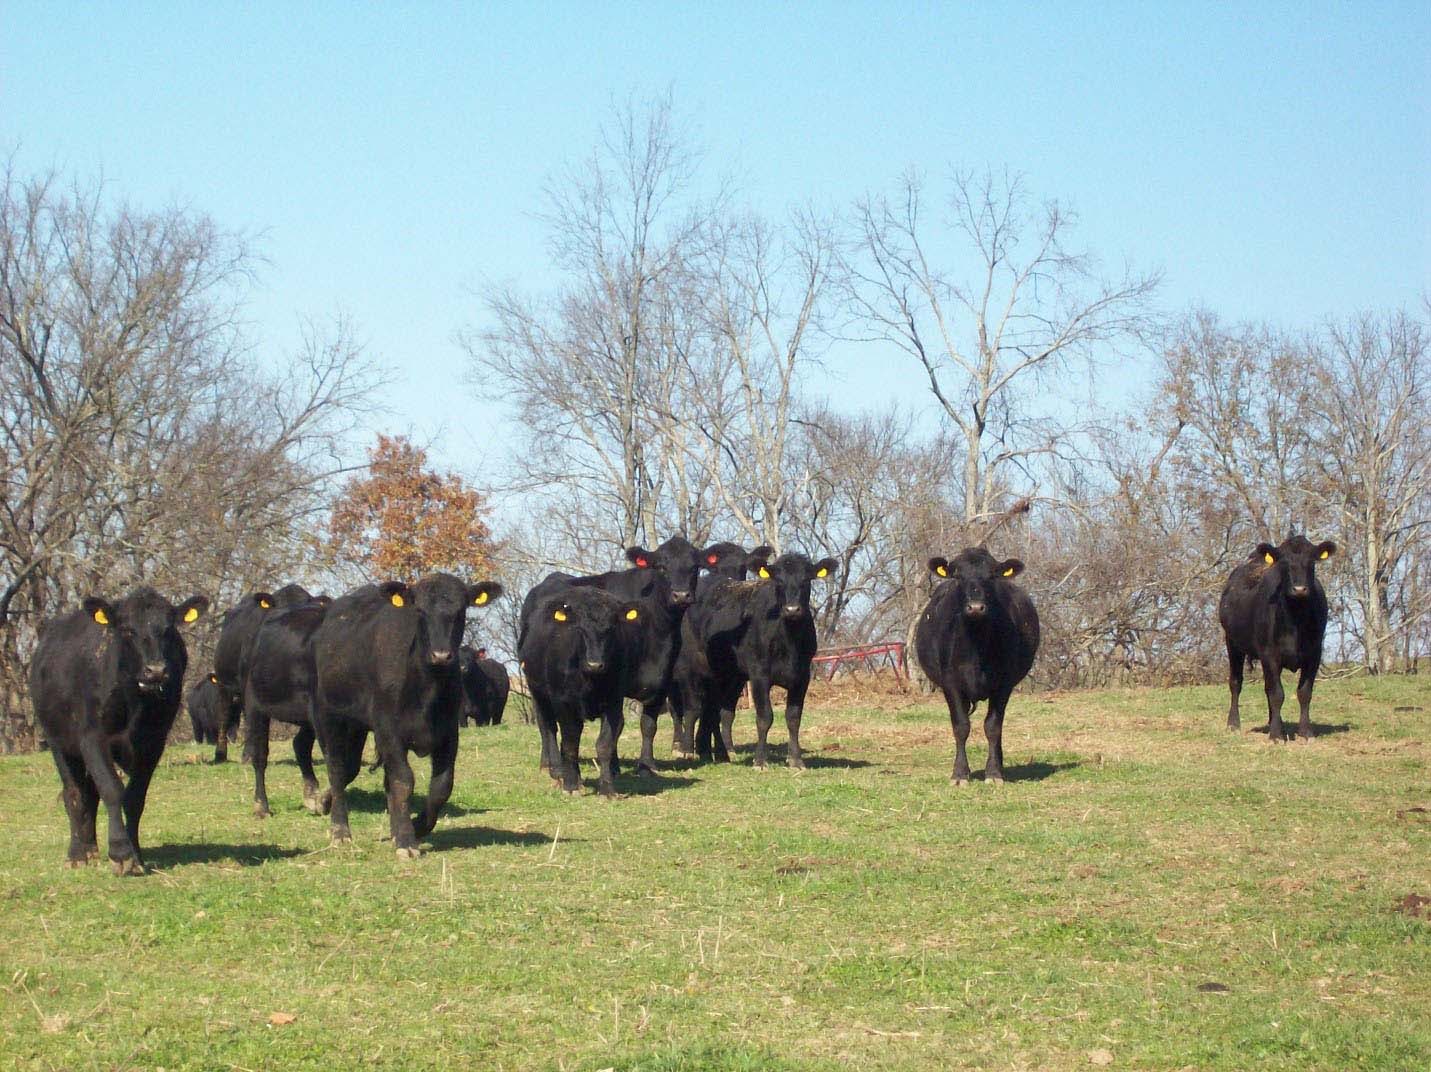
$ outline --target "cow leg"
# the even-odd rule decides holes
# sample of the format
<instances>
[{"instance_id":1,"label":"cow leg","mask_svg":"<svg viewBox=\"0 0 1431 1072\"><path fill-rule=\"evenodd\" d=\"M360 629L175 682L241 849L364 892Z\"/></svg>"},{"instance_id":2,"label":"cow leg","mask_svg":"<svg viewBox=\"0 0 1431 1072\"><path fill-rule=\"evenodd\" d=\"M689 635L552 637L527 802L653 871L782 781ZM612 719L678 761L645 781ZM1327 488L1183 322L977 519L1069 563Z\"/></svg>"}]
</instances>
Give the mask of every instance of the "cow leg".
<instances>
[{"instance_id":1,"label":"cow leg","mask_svg":"<svg viewBox=\"0 0 1431 1072\"><path fill-rule=\"evenodd\" d=\"M1246 657L1229 642L1227 648L1229 663L1229 676L1230 704L1227 723L1228 730L1240 730L1239 698L1243 683Z\"/></svg>"},{"instance_id":2,"label":"cow leg","mask_svg":"<svg viewBox=\"0 0 1431 1072\"><path fill-rule=\"evenodd\" d=\"M539 731L541 746L541 754L539 770L545 770L560 786L561 780L561 763L557 737L557 724L549 701L533 690L531 707L534 711Z\"/></svg>"},{"instance_id":3,"label":"cow leg","mask_svg":"<svg viewBox=\"0 0 1431 1072\"><path fill-rule=\"evenodd\" d=\"M214 764L227 763L228 731L227 724L221 719L215 733L215 745Z\"/></svg>"},{"instance_id":4,"label":"cow leg","mask_svg":"<svg viewBox=\"0 0 1431 1072\"><path fill-rule=\"evenodd\" d=\"M1298 733L1299 738L1305 741L1311 740L1312 734L1310 711L1310 707L1318 666L1314 664L1302 669L1299 677L1299 681L1296 692L1300 708L1299 728Z\"/></svg>"},{"instance_id":5,"label":"cow leg","mask_svg":"<svg viewBox=\"0 0 1431 1072\"><path fill-rule=\"evenodd\" d=\"M434 749L431 760L431 774L428 792L422 814L415 823L414 830L417 838L424 838L432 831L441 812L451 795L455 778L455 762L458 750L458 736L454 733L439 742Z\"/></svg>"},{"instance_id":6,"label":"cow leg","mask_svg":"<svg viewBox=\"0 0 1431 1072\"><path fill-rule=\"evenodd\" d=\"M1270 741L1280 742L1285 740L1284 728L1281 716L1281 710L1285 695L1281 680L1281 667L1271 659L1263 659L1264 683L1269 710L1268 736Z\"/></svg>"},{"instance_id":7,"label":"cow leg","mask_svg":"<svg viewBox=\"0 0 1431 1072\"><path fill-rule=\"evenodd\" d=\"M199 718L190 711L190 718L192 729L192 734L194 741L198 746L207 743L207 731Z\"/></svg>"},{"instance_id":8,"label":"cow leg","mask_svg":"<svg viewBox=\"0 0 1431 1072\"><path fill-rule=\"evenodd\" d=\"M254 799L253 814L259 818L266 818L271 814L266 791L266 768L268 760L270 739L270 718L256 705L250 703L248 752L254 771Z\"/></svg>"},{"instance_id":9,"label":"cow leg","mask_svg":"<svg viewBox=\"0 0 1431 1072\"><path fill-rule=\"evenodd\" d=\"M583 724L583 720L579 712L564 711L559 718L560 737L559 752L553 764L554 771L559 771L559 784L564 793L571 795L579 795L581 791L579 760L579 750Z\"/></svg>"},{"instance_id":10,"label":"cow leg","mask_svg":"<svg viewBox=\"0 0 1431 1072\"><path fill-rule=\"evenodd\" d=\"M676 759L696 759L695 735L703 701L700 687L694 683L684 682L671 694L670 703L673 727L672 756Z\"/></svg>"},{"instance_id":11,"label":"cow leg","mask_svg":"<svg viewBox=\"0 0 1431 1072\"><path fill-rule=\"evenodd\" d=\"M96 735L86 734L81 740L81 753L88 773L105 805L109 824L108 839L108 853L116 874L136 874L143 872L135 847L128 835L123 813L124 788L106 750Z\"/></svg>"},{"instance_id":12,"label":"cow leg","mask_svg":"<svg viewBox=\"0 0 1431 1072\"><path fill-rule=\"evenodd\" d=\"M787 690L785 714L788 736L788 747L787 764L791 769L802 770L806 767L799 738L799 734L803 711L803 704L808 685L808 680Z\"/></svg>"},{"instance_id":13,"label":"cow leg","mask_svg":"<svg viewBox=\"0 0 1431 1072\"><path fill-rule=\"evenodd\" d=\"M617 773L617 761L616 756L617 742L624 723L623 702L618 700L609 710L603 712L597 743L598 789L599 794L608 799L616 797L614 779Z\"/></svg>"},{"instance_id":14,"label":"cow leg","mask_svg":"<svg viewBox=\"0 0 1431 1072\"><path fill-rule=\"evenodd\" d=\"M958 690L946 688L945 694L956 744L956 755L951 779L956 786L962 787L968 784L970 773L966 751L967 740L970 732L970 706Z\"/></svg>"},{"instance_id":15,"label":"cow leg","mask_svg":"<svg viewBox=\"0 0 1431 1072\"><path fill-rule=\"evenodd\" d=\"M610 754L608 759L601 759L600 754L598 758L603 772L609 772L609 776L613 779L620 775L620 768L618 751L619 737L624 729L625 717L625 700L617 704L614 715L611 720L612 729ZM606 732L607 721L604 717L601 732ZM600 736L597 743L600 750Z\"/></svg>"},{"instance_id":16,"label":"cow leg","mask_svg":"<svg viewBox=\"0 0 1431 1072\"><path fill-rule=\"evenodd\" d=\"M98 855L95 827L95 813L97 809L98 794L81 758L69 756L52 746L53 757L62 782L62 799L70 822L71 834L66 866L79 868Z\"/></svg>"},{"instance_id":17,"label":"cow leg","mask_svg":"<svg viewBox=\"0 0 1431 1072\"><path fill-rule=\"evenodd\" d=\"M641 754L636 767L637 776L652 776L655 772L655 765L653 749L661 703L643 703L640 720L640 725L642 741L641 746ZM677 747L673 743L673 751ZM679 737L679 728L676 733Z\"/></svg>"},{"instance_id":18,"label":"cow leg","mask_svg":"<svg viewBox=\"0 0 1431 1072\"><path fill-rule=\"evenodd\" d=\"M324 752L329 781L329 790L325 797L325 804L330 813L330 837L333 844L344 844L352 841L346 789L357 775L361 766L363 744L366 738L366 731L363 726L341 718L335 718L324 723Z\"/></svg>"},{"instance_id":19,"label":"cow leg","mask_svg":"<svg viewBox=\"0 0 1431 1072\"><path fill-rule=\"evenodd\" d=\"M312 755L316 736L314 728L310 723L303 723L292 741L295 758L300 770L303 786L303 797L304 807L313 814L321 814L322 808L319 796L319 787L314 769Z\"/></svg>"},{"instance_id":20,"label":"cow leg","mask_svg":"<svg viewBox=\"0 0 1431 1072\"><path fill-rule=\"evenodd\" d=\"M984 723L988 754L986 759L985 778L986 784L1000 785L1004 784L1002 740L1002 729L1006 706L1010 696L1010 692L1002 692L990 697Z\"/></svg>"},{"instance_id":21,"label":"cow leg","mask_svg":"<svg viewBox=\"0 0 1431 1072\"><path fill-rule=\"evenodd\" d=\"M391 834L397 856L407 859L416 858L420 853L411 812L411 800L416 778L409 763L406 746L390 731L376 730L374 734L379 754L383 761L388 814ZM375 722L380 724L386 719L376 718Z\"/></svg>"},{"instance_id":22,"label":"cow leg","mask_svg":"<svg viewBox=\"0 0 1431 1072\"><path fill-rule=\"evenodd\" d=\"M751 690L755 714L757 741L753 765L756 770L765 770L767 766L767 743L768 733L773 723L773 712L770 697L770 684L765 681L751 681ZM725 737L725 711L722 710L722 730ZM727 749L731 745L727 738Z\"/></svg>"},{"instance_id":23,"label":"cow leg","mask_svg":"<svg viewBox=\"0 0 1431 1072\"><path fill-rule=\"evenodd\" d=\"M164 746L164 739L160 738L157 742L144 743L137 749L133 771L124 792L123 805L126 821L126 832L141 868L143 867L139 835L140 822L146 805L148 788Z\"/></svg>"}]
</instances>

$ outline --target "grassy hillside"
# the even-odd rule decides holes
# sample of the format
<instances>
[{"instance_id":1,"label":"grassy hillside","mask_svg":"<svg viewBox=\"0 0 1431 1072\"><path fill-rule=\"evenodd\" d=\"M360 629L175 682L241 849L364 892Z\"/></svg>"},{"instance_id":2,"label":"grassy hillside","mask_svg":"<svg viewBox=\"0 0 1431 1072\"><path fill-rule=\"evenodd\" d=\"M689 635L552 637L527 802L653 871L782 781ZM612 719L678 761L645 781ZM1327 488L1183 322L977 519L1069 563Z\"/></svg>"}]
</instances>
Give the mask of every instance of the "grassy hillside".
<instances>
[{"instance_id":1,"label":"grassy hillside","mask_svg":"<svg viewBox=\"0 0 1431 1072\"><path fill-rule=\"evenodd\" d=\"M744 749L730 767L671 764L650 785L623 776L624 800L561 797L537 771L535 729L518 724L465 732L453 804L417 862L399 862L385 841L379 774L358 779L351 847L328 848L326 822L304 813L292 761L270 767L271 820L251 817L249 769L200 763L193 747L173 747L155 777L144 827L149 877L117 880L106 866L63 870L67 829L49 756L0 759L0 1065L19 1068L444 1068L600 1070L914 1068L1406 1069L1431 1067L1431 922L1398 909L1406 895L1431 893L1431 679L1329 682L1313 706L1320 737L1309 745L1270 746L1260 733L1226 734L1222 688L1015 696L1006 729L1007 786L951 787L952 743L943 707L817 709L806 714L811 770L754 772ZM1260 690L1247 689L1244 724L1260 722ZM983 766L982 732L974 730L970 763ZM752 739L751 714L741 712L736 741ZM622 753L635 754L635 726L628 726Z\"/></svg>"}]
</instances>

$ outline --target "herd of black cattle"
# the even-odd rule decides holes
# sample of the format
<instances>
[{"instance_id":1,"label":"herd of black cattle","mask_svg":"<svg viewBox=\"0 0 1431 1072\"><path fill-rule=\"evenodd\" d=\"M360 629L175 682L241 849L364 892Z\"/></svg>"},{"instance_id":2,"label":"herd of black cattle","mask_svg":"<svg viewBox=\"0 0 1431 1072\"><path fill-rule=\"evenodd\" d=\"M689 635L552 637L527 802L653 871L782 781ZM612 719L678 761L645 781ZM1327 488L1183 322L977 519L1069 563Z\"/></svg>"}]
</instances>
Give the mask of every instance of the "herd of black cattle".
<instances>
[{"instance_id":1,"label":"herd of black cattle","mask_svg":"<svg viewBox=\"0 0 1431 1072\"><path fill-rule=\"evenodd\" d=\"M812 582L833 577L839 562L721 542L699 550L679 535L652 551L629 548L630 568L584 577L554 572L528 592L522 606L518 655L541 737L541 766L567 794L580 792L579 743L585 721L601 722L596 748L599 792L612 796L626 699L640 705L642 742L637 774L654 775L653 744L661 711L671 711L676 757L728 761L737 698L749 686L756 722L755 768L766 767L772 686L784 687L789 767L805 767L798 731L818 638L810 604ZM255 779L255 813L269 814L265 780L271 721L291 722L306 807L329 814L334 842L351 840L345 791L358 773L369 733L384 772L391 837L399 856L415 857L452 791L460 723L500 721L509 685L503 667L463 644L467 611L501 596L502 586L436 573L412 584L392 581L362 587L340 598L315 597L297 585L249 595L224 615L212 671L188 699L197 741L214 740L219 760L242 717ZM143 872L138 831L150 781L180 707L188 657L179 629L205 615L209 600L197 595L177 606L143 586L116 603L95 597L44 625L31 668L33 706L60 774L71 831L68 862L75 867L97 857L96 818L101 799L108 812L108 855L118 874ZM1011 691L1031 670L1039 642L1039 619L1029 594L1011 582L1025 568L1018 559L997 560L982 546L928 561L936 584L916 629L916 655L924 672L946 697L956 744L952 780L962 786L971 778L965 750L973 707L987 700L985 781L1003 782L1002 723ZM1329 612L1314 566L1337 549L1294 534L1279 546L1262 544L1229 576L1218 607L1230 664L1229 728L1239 728L1238 700L1245 663L1256 658L1264 670L1271 740L1283 740L1281 671L1299 670L1300 736L1311 736L1309 707ZM421 816L412 816L410 752L431 757L431 779ZM323 749L329 785L321 794L311 758L315 740Z\"/></svg>"}]
</instances>

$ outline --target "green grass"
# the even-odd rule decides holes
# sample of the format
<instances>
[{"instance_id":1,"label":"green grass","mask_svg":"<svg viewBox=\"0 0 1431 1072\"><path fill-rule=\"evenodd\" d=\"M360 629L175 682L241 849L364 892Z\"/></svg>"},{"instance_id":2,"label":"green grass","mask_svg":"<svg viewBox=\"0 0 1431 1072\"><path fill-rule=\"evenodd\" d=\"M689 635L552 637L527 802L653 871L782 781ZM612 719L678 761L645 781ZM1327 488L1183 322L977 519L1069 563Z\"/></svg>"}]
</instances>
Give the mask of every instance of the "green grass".
<instances>
[{"instance_id":1,"label":"green grass","mask_svg":"<svg viewBox=\"0 0 1431 1072\"><path fill-rule=\"evenodd\" d=\"M985 1068L1420 1069L1431 1067L1431 923L1396 911L1407 893L1431 894L1431 812L1430 745L1431 680L1398 678L1324 683L1313 708L1324 734L1309 745L1271 746L1260 733L1226 734L1222 688L1016 695L1006 732L1007 786L951 787L952 744L943 708L810 710L805 725L812 770L754 772L744 750L729 767L670 764L650 787L623 776L624 799L562 798L536 770L536 731L520 724L465 732L453 804L417 862L399 862L385 841L378 774L359 777L351 847L328 848L326 822L304 813L292 762L270 767L271 820L251 817L249 769L195 762L196 749L175 745L154 780L143 834L151 875L117 880L105 866L63 870L67 831L48 755L0 760L0 1066L20 1068L392 1069L757 1070ZM1248 689L1243 719L1255 725L1262 697ZM751 739L751 714L740 713L737 743ZM970 762L983 766L982 734L975 728Z\"/></svg>"}]
</instances>

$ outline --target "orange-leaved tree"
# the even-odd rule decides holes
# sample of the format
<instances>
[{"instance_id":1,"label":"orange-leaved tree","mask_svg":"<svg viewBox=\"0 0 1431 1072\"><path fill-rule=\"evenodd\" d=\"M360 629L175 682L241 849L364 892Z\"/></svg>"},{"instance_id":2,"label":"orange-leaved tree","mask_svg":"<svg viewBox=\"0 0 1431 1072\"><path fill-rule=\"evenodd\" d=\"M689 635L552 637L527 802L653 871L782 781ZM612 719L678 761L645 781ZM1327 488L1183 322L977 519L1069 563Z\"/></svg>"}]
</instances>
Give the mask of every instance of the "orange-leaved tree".
<instances>
[{"instance_id":1,"label":"orange-leaved tree","mask_svg":"<svg viewBox=\"0 0 1431 1072\"><path fill-rule=\"evenodd\" d=\"M484 515L487 510L485 497L454 474L443 474L428 468L426 452L402 436L379 436L377 444L370 452L367 475L347 481L333 505L329 526L328 550L338 559L361 567L369 576L413 580L433 571L447 571L462 577L485 578L492 574L494 545Z\"/></svg>"}]
</instances>

